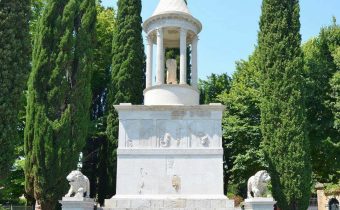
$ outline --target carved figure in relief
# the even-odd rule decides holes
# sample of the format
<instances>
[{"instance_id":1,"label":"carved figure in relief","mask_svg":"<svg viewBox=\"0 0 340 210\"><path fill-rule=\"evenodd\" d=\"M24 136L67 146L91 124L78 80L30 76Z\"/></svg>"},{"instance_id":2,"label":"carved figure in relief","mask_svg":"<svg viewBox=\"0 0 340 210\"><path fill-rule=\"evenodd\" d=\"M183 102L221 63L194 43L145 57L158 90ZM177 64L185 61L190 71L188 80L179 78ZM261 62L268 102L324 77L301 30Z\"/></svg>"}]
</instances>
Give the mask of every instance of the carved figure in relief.
<instances>
[{"instance_id":1,"label":"carved figure in relief","mask_svg":"<svg viewBox=\"0 0 340 210\"><path fill-rule=\"evenodd\" d=\"M175 192L179 192L179 191L181 187L181 180L179 176L175 175L172 177L172 184L173 188L177 191Z\"/></svg>"},{"instance_id":2,"label":"carved figure in relief","mask_svg":"<svg viewBox=\"0 0 340 210\"><path fill-rule=\"evenodd\" d=\"M176 143L177 147L180 147L181 141L181 128L177 128L176 131Z\"/></svg>"},{"instance_id":3,"label":"carved figure in relief","mask_svg":"<svg viewBox=\"0 0 340 210\"><path fill-rule=\"evenodd\" d=\"M201 138L201 144L204 146L208 147L209 145L209 140L208 136L205 136Z\"/></svg>"},{"instance_id":4,"label":"carved figure in relief","mask_svg":"<svg viewBox=\"0 0 340 210\"><path fill-rule=\"evenodd\" d=\"M143 192L143 190L145 186L144 178L146 174L147 176L147 173L143 171L145 170L142 168L141 167L140 172L141 180L138 192L140 193L138 194L142 194Z\"/></svg>"},{"instance_id":5,"label":"carved figure in relief","mask_svg":"<svg viewBox=\"0 0 340 210\"><path fill-rule=\"evenodd\" d=\"M70 187L69 191L68 192L65 196L66 197L77 197L75 198L89 197L90 195L90 183L88 178L79 171L75 170L76 171L73 171L68 175L66 179L69 181Z\"/></svg>"},{"instance_id":6,"label":"carved figure in relief","mask_svg":"<svg viewBox=\"0 0 340 210\"><path fill-rule=\"evenodd\" d=\"M133 142L130 138L127 142L127 147L132 148L133 146Z\"/></svg>"},{"instance_id":7,"label":"carved figure in relief","mask_svg":"<svg viewBox=\"0 0 340 210\"><path fill-rule=\"evenodd\" d=\"M264 197L267 192L267 188L269 181L270 183L271 178L267 171L263 170L258 172L253 176L248 179L248 193L247 191L248 198L251 198Z\"/></svg>"},{"instance_id":8,"label":"carved figure in relief","mask_svg":"<svg viewBox=\"0 0 340 210\"><path fill-rule=\"evenodd\" d=\"M172 175L174 174L174 170L175 160L173 158L169 158L166 162L166 171L168 175Z\"/></svg>"},{"instance_id":9,"label":"carved figure in relief","mask_svg":"<svg viewBox=\"0 0 340 210\"><path fill-rule=\"evenodd\" d=\"M177 63L175 59L169 59L166 61L167 75L167 84L177 84Z\"/></svg>"},{"instance_id":10,"label":"carved figure in relief","mask_svg":"<svg viewBox=\"0 0 340 210\"><path fill-rule=\"evenodd\" d=\"M196 135L199 137L201 145L207 147L209 146L210 140L209 142L209 137L202 132L200 132Z\"/></svg>"},{"instance_id":11,"label":"carved figure in relief","mask_svg":"<svg viewBox=\"0 0 340 210\"><path fill-rule=\"evenodd\" d=\"M162 147L169 147L171 142L171 138L172 139L170 134L168 133L167 132L161 140L160 143L161 148Z\"/></svg>"}]
</instances>

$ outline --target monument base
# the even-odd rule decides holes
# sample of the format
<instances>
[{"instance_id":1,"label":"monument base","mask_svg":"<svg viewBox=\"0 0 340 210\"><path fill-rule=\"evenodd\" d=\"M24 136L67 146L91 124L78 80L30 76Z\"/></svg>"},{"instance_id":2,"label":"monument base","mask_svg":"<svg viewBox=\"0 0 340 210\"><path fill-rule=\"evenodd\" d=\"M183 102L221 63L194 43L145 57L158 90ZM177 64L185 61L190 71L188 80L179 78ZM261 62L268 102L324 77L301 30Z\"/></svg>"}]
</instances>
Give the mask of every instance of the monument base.
<instances>
[{"instance_id":1,"label":"monument base","mask_svg":"<svg viewBox=\"0 0 340 210\"><path fill-rule=\"evenodd\" d=\"M245 210L273 210L276 203L273 198L250 198L245 200L244 203Z\"/></svg>"},{"instance_id":2,"label":"monument base","mask_svg":"<svg viewBox=\"0 0 340 210\"><path fill-rule=\"evenodd\" d=\"M172 196L170 197L162 196L148 197L144 196L136 197L114 197L105 201L105 207L101 208L104 210L121 210L119 209L129 210L174 210L178 209L183 210L207 210L205 209L214 210L234 210L234 201L227 199L227 197L222 196L207 198L206 196L198 197L176 197Z\"/></svg>"},{"instance_id":3,"label":"monument base","mask_svg":"<svg viewBox=\"0 0 340 210\"><path fill-rule=\"evenodd\" d=\"M96 204L93 199L89 198L83 198L67 197L63 197L61 201L58 202L62 205L62 210L94 210L94 207Z\"/></svg>"}]
</instances>

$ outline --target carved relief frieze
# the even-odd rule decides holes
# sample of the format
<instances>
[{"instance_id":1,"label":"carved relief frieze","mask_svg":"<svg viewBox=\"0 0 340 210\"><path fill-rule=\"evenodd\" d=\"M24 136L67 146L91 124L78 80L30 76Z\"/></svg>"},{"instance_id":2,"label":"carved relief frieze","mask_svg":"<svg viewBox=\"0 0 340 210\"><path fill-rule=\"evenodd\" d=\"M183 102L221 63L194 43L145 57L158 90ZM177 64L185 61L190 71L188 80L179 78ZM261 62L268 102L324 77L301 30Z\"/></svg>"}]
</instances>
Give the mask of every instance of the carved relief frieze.
<instances>
[{"instance_id":1,"label":"carved relief frieze","mask_svg":"<svg viewBox=\"0 0 340 210\"><path fill-rule=\"evenodd\" d=\"M187 148L188 146L187 142L188 137L187 130L185 125L185 121L181 120L161 120L157 121L157 136L159 144L159 147L164 148Z\"/></svg>"},{"instance_id":2,"label":"carved relief frieze","mask_svg":"<svg viewBox=\"0 0 340 210\"><path fill-rule=\"evenodd\" d=\"M209 147L210 140L209 139L208 135L207 135L203 132L199 132L195 135L200 139L200 144L205 147Z\"/></svg>"},{"instance_id":3,"label":"carved relief frieze","mask_svg":"<svg viewBox=\"0 0 340 210\"><path fill-rule=\"evenodd\" d=\"M119 145L123 145L127 148L150 148L154 146L155 146L155 142L153 142L154 132L155 128L154 130L153 120L125 120L121 122L122 126L123 134L121 135L125 138L123 139L119 139L119 141L124 141L124 144Z\"/></svg>"},{"instance_id":4,"label":"carved relief frieze","mask_svg":"<svg viewBox=\"0 0 340 210\"><path fill-rule=\"evenodd\" d=\"M123 128L121 132L119 141L121 142L118 146L128 148L200 148L221 147L221 128L219 127L220 121L212 120L191 120L177 119L177 117L184 115L180 111L175 113L171 113L171 119L157 120L126 120L121 122Z\"/></svg>"},{"instance_id":5,"label":"carved relief frieze","mask_svg":"<svg viewBox=\"0 0 340 210\"><path fill-rule=\"evenodd\" d=\"M190 140L191 147L195 148L206 147L219 147L218 143L219 142L215 140L218 138L219 133L216 129L215 122L214 120L193 120L189 122L189 126Z\"/></svg>"},{"instance_id":6,"label":"carved relief frieze","mask_svg":"<svg viewBox=\"0 0 340 210\"><path fill-rule=\"evenodd\" d=\"M171 138L172 139L170 134L168 133L166 133L160 140L160 146L164 148L166 147L170 147L171 142Z\"/></svg>"}]
</instances>

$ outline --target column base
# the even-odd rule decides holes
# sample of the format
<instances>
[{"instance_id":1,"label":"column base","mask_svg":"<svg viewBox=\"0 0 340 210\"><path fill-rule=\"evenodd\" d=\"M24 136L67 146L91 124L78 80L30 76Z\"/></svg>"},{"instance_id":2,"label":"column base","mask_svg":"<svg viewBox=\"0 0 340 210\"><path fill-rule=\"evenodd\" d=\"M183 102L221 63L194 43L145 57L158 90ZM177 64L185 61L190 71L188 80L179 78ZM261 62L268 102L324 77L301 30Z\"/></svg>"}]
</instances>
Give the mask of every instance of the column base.
<instances>
[{"instance_id":1,"label":"column base","mask_svg":"<svg viewBox=\"0 0 340 210\"><path fill-rule=\"evenodd\" d=\"M94 199L88 198L83 198L67 197L63 197L61 201L58 202L62 205L62 210L94 210L94 206L97 204L94 201Z\"/></svg>"},{"instance_id":2,"label":"column base","mask_svg":"<svg viewBox=\"0 0 340 210\"><path fill-rule=\"evenodd\" d=\"M245 210L273 210L276 203L273 198L250 198L245 200L244 203Z\"/></svg>"}]
</instances>

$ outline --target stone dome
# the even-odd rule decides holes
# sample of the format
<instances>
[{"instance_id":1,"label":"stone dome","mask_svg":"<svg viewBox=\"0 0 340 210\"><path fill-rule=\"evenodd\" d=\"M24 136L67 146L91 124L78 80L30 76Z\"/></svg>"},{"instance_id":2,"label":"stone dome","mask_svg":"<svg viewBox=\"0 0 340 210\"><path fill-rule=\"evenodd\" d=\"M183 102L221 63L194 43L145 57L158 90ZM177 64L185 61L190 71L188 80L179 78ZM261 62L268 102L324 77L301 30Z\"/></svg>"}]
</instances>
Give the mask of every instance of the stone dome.
<instances>
[{"instance_id":1,"label":"stone dome","mask_svg":"<svg viewBox=\"0 0 340 210\"><path fill-rule=\"evenodd\" d=\"M190 15L192 15L191 14L184 0L160 0L160 1L157 7L152 16L171 13L184 13Z\"/></svg>"}]
</instances>

